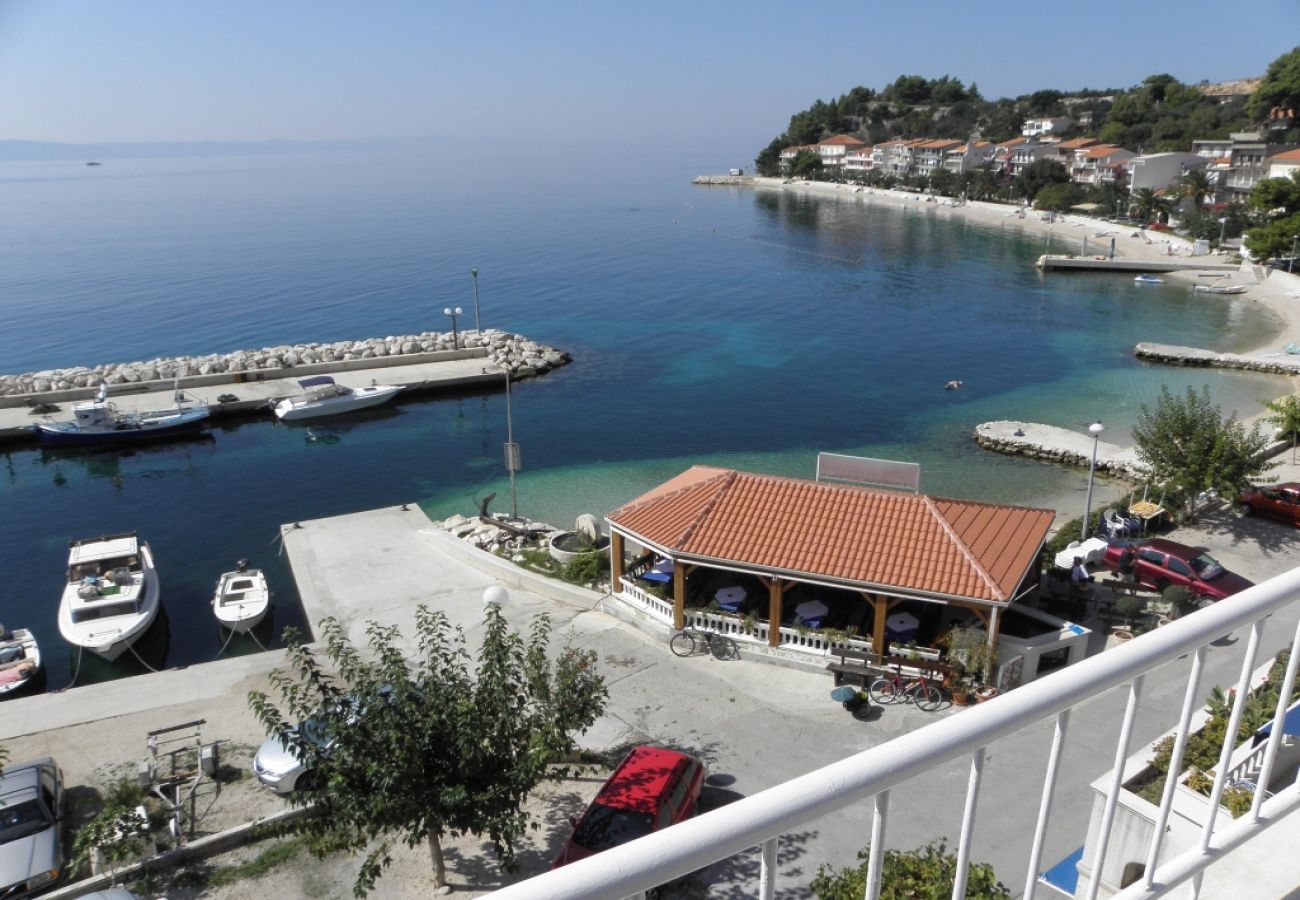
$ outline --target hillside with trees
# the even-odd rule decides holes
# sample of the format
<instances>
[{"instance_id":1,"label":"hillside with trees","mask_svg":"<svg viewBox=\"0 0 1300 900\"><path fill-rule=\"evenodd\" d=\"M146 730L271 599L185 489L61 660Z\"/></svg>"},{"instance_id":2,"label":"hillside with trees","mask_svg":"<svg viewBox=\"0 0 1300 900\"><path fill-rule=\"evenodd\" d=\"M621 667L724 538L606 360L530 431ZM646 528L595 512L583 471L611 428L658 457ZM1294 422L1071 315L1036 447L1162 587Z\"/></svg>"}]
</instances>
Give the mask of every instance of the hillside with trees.
<instances>
[{"instance_id":1,"label":"hillside with trees","mask_svg":"<svg viewBox=\"0 0 1300 900\"><path fill-rule=\"evenodd\" d=\"M1154 74L1138 85L1124 89L1062 91L1048 88L1014 98L986 100L973 82L968 86L949 74L937 79L905 74L879 91L861 85L830 101L817 100L810 107L791 116L788 128L769 143L754 160L760 174L774 175L779 172L779 154L783 148L816 143L832 135L850 134L870 145L893 139L942 138L965 139L975 132L984 140L999 142L1018 137L1025 119L1067 116L1090 123L1060 133L1062 137L1087 136L1137 152L1188 151L1194 139L1223 139L1231 133L1257 129L1272 109L1300 106L1300 52L1299 48L1273 62L1255 95L1224 97L1205 92L1203 85L1187 85L1167 74ZM1293 119L1289 130L1272 132L1270 139L1282 143L1300 143L1300 128Z\"/></svg>"}]
</instances>

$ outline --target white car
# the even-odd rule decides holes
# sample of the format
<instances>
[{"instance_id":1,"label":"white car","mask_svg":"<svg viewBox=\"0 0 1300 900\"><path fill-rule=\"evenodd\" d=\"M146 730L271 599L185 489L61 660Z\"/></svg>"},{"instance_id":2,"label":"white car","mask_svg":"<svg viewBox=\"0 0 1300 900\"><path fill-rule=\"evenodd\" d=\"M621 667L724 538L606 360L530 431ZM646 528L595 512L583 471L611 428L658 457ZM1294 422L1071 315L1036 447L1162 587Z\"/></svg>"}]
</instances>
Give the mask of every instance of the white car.
<instances>
[{"instance_id":1,"label":"white car","mask_svg":"<svg viewBox=\"0 0 1300 900\"><path fill-rule=\"evenodd\" d=\"M255 776L260 783L275 793L283 796L290 794L299 789L312 786L313 773L299 756L291 744L284 743L278 736L271 736L259 747L253 759L252 767ZM332 743L319 719L308 718L290 732L290 738L299 734L322 750L327 750Z\"/></svg>"},{"instance_id":2,"label":"white car","mask_svg":"<svg viewBox=\"0 0 1300 900\"><path fill-rule=\"evenodd\" d=\"M63 840L64 798L62 773L52 758L44 757L37 760L6 766L0 774L0 896L7 899L21 897L52 885L61 875L66 861Z\"/></svg>"}]
</instances>

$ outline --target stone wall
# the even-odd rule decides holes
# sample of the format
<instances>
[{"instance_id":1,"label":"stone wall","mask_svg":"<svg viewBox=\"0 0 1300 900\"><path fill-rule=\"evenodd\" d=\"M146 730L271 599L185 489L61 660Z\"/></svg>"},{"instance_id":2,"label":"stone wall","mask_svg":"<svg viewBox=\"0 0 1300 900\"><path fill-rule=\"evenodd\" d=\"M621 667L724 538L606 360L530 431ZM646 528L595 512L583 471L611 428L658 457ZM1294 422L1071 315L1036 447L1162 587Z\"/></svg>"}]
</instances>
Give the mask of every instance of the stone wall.
<instances>
[{"instance_id":1,"label":"stone wall","mask_svg":"<svg viewBox=\"0 0 1300 900\"><path fill-rule=\"evenodd\" d=\"M1271 356L1250 356L1144 342L1135 346L1136 357L1152 362L1173 365L1229 368L1277 374L1294 375L1300 374L1300 354L1290 354L1283 351Z\"/></svg>"},{"instance_id":2,"label":"stone wall","mask_svg":"<svg viewBox=\"0 0 1300 900\"><path fill-rule=\"evenodd\" d=\"M0 375L0 397L43 393L93 387L103 382L113 385L226 374L264 370L278 370L298 366L406 356L453 350L453 333L426 332L416 335L327 343L298 344L193 357L160 358L147 361L40 371L18 375ZM460 332L458 348L482 348L491 363L519 378L536 375L571 361L567 354L529 340L521 335L489 329L482 333Z\"/></svg>"}]
</instances>

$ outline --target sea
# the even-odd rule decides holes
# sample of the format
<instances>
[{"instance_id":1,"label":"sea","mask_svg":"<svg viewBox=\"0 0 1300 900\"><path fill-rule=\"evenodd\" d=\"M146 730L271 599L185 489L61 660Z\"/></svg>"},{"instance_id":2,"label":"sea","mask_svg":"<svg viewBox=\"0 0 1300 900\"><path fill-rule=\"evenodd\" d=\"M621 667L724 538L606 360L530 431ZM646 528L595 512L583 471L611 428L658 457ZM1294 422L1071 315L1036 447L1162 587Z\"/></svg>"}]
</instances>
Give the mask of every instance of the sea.
<instances>
[{"instance_id":1,"label":"sea","mask_svg":"<svg viewBox=\"0 0 1300 900\"><path fill-rule=\"evenodd\" d=\"M265 418L217 426L209 439L123 451L68 452L0 447L0 621L35 631L47 661L46 690L274 647L304 621L278 537L282 524L413 502L436 518L473 513L493 493L492 509L568 526L579 513L603 514L698 462L810 479L820 450L920 463L925 493L1082 512L1086 473L980 450L970 436L980 421L1014 418L1079 429L1100 418L1117 444L1160 389L1209 386L1216 403L1247 416L1288 387L1270 376L1144 365L1131 352L1141 339L1230 351L1257 346L1277 334L1278 322L1246 298L1195 296L1179 285L1139 286L1123 276L1038 273L1032 265L1045 243L1009 222L983 226L930 203L900 208L852 191L821 199L797 191L692 185L690 178L728 167L705 159L665 159L634 167L572 155L473 157L460 147L403 145L387 149L177 158L0 162L0 196L8 225L0 233L0 371L8 373L450 329L444 309L461 307L457 328L503 328L568 352L573 364L514 386L510 412L523 463L513 497L502 454L507 435L506 397L500 390L399 402L390 408L320 423L321 442ZM150 543L159 568L166 615L133 653L112 664L72 652L55 627L69 540L132 530ZM241 558L268 571L275 601L273 616L250 640L221 633L207 607L218 576Z\"/></svg>"}]
</instances>

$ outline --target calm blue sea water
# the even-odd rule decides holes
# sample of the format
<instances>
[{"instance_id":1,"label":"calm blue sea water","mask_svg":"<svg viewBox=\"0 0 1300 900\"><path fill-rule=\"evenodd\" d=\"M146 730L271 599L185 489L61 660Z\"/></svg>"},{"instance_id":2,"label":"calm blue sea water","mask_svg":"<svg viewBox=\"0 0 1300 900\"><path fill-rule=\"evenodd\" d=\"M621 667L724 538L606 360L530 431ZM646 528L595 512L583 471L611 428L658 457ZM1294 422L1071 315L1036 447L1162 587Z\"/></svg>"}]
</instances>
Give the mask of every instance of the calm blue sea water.
<instances>
[{"instance_id":1,"label":"calm blue sea water","mask_svg":"<svg viewBox=\"0 0 1300 900\"><path fill-rule=\"evenodd\" d=\"M69 163L0 163L0 194L11 226L0 231L0 370L9 372L314 341L379 336L447 327L443 306L473 307L472 267L478 267L483 326L514 330L573 353L575 364L514 390L514 425L526 468L519 481L520 513L565 524L580 512L602 513L697 461L810 477L819 449L919 461L927 493L1050 505L1083 485L1077 473L983 453L968 437L979 421L1013 417L1075 427L1099 417L1119 434L1160 387L1208 384L1223 407L1247 411L1286 389L1268 377L1140 366L1130 351L1143 338L1231 349L1266 340L1275 326L1247 301L1193 297L1180 287L1136 288L1129 279L1082 275L1041 278L1031 265L1043 246L1005 227L977 227L933 209L891 210L860 194L819 201L781 192L691 187L688 177L719 166L668 163L649 173L591 171L569 159L487 164L403 151L387 154L109 161L97 169ZM504 396L492 394L413 403L328 426L339 442L309 445L299 431L256 421L218 430L211 441L131 452L65 456L27 449L0 457L0 618L36 629L51 663L50 688L68 683L72 664L53 624L69 538L135 529L156 549L169 619L145 659L174 666L213 658L222 644L205 603L219 573L245 555L270 570L279 601L272 635L300 620L288 571L275 540L280 523L416 500L437 516L469 511L490 491L506 509ZM133 669L88 665L81 681ZM961 392L941 389L951 377L966 382Z\"/></svg>"}]
</instances>

